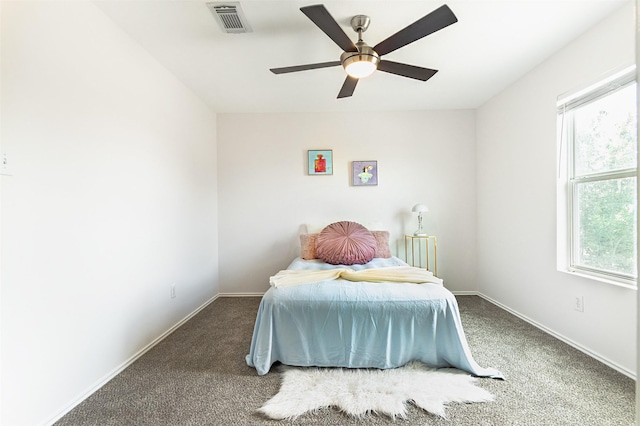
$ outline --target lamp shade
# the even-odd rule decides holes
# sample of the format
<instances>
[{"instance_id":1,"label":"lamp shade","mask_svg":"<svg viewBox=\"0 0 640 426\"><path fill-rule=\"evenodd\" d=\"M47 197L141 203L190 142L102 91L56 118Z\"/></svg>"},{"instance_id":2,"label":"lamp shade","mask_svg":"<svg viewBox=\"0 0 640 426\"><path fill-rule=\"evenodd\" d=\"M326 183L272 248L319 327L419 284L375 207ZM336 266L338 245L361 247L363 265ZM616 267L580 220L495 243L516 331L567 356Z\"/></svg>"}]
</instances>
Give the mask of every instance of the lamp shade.
<instances>
[{"instance_id":1,"label":"lamp shade","mask_svg":"<svg viewBox=\"0 0 640 426\"><path fill-rule=\"evenodd\" d=\"M415 205L414 205L411 211L420 213L427 212L429 211L428 207L425 205L420 203Z\"/></svg>"}]
</instances>

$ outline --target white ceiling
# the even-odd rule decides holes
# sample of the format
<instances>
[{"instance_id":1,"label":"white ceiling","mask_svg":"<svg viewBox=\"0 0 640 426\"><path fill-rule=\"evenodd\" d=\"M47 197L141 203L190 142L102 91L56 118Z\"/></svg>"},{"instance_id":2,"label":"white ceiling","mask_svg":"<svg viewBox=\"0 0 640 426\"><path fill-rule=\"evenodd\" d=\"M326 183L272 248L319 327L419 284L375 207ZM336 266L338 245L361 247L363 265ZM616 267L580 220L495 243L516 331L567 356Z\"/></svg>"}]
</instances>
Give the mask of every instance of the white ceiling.
<instances>
[{"instance_id":1,"label":"white ceiling","mask_svg":"<svg viewBox=\"0 0 640 426\"><path fill-rule=\"evenodd\" d=\"M458 17L457 23L391 53L383 58L440 70L432 79L423 82L379 71L360 81L352 98L335 99L346 76L341 66L280 75L271 74L270 68L338 60L342 50L299 10L301 6L322 3L350 37L357 38L350 26L351 17L358 14L370 15L372 24L362 38L372 46L445 3L431 0L396 1L276 1L244 0L239 3L254 32L242 34L224 34L203 0L96 1L97 6L141 45L158 61L218 112L260 112L457 109L476 108L522 76L536 65L630 0L451 0L446 3Z\"/></svg>"}]
</instances>

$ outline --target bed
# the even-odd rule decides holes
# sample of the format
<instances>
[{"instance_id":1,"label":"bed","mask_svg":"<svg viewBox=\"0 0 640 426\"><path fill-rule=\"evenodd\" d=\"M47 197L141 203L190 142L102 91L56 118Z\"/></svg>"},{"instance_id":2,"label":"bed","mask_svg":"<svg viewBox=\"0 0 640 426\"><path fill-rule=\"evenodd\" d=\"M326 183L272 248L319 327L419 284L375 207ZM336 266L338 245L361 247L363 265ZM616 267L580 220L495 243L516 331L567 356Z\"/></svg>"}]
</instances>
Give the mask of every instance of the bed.
<instances>
[{"instance_id":1,"label":"bed","mask_svg":"<svg viewBox=\"0 0 640 426\"><path fill-rule=\"evenodd\" d=\"M391 255L387 257L374 257L365 263L344 264L317 259L296 258L287 268L270 279L271 287L262 298L256 318L250 349L245 361L261 375L267 374L275 362L293 366L303 366L389 369L399 367L416 360L433 367L454 367L482 377L503 378L500 372L492 368L483 368L474 361L464 335L456 299L437 277L425 278L421 284L388 279L390 271L429 272L411 267L399 258ZM382 279L367 278L382 273ZM281 275L285 281L276 281ZM293 275L293 281L286 281Z\"/></svg>"}]
</instances>

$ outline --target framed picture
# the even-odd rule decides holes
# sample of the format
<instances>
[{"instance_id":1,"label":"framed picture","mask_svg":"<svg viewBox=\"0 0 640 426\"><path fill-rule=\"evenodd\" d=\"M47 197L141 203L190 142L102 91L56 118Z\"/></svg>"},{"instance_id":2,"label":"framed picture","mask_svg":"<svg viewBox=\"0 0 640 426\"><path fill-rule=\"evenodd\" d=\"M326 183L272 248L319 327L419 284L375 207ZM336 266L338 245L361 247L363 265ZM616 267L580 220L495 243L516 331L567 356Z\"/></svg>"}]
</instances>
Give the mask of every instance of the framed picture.
<instances>
[{"instance_id":1,"label":"framed picture","mask_svg":"<svg viewBox=\"0 0 640 426\"><path fill-rule=\"evenodd\" d=\"M308 171L309 175L333 175L333 161L332 150L308 150Z\"/></svg>"},{"instance_id":2,"label":"framed picture","mask_svg":"<svg viewBox=\"0 0 640 426\"><path fill-rule=\"evenodd\" d=\"M353 183L354 186L369 186L378 184L378 172L377 161L354 161L352 165L352 169Z\"/></svg>"}]
</instances>

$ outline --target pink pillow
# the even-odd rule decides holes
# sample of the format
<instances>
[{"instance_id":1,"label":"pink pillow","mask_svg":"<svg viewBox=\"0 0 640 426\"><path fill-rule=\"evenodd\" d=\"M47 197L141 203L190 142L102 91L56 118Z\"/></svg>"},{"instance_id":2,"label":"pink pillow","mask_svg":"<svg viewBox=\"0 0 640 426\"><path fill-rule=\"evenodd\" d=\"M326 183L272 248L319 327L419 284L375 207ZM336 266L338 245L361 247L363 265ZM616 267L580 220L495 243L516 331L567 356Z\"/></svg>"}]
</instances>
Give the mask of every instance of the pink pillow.
<instances>
[{"instance_id":1,"label":"pink pillow","mask_svg":"<svg viewBox=\"0 0 640 426\"><path fill-rule=\"evenodd\" d=\"M339 265L366 264L374 258L376 251L376 240L372 233L363 226L355 222L341 221L329 225L322 230L318 236L316 242L316 256L320 259L327 263Z\"/></svg>"},{"instance_id":2,"label":"pink pillow","mask_svg":"<svg viewBox=\"0 0 640 426\"><path fill-rule=\"evenodd\" d=\"M312 260L317 258L316 253L316 240L319 233L300 234L300 242L301 246L300 251L300 257L305 260ZM376 251L374 257L377 258L391 258L392 256L390 249L389 242L390 235L388 231L370 231L376 241Z\"/></svg>"},{"instance_id":3,"label":"pink pillow","mask_svg":"<svg viewBox=\"0 0 640 426\"><path fill-rule=\"evenodd\" d=\"M300 257L305 260L311 260L316 259L316 252L315 247L318 233L311 234L301 234L300 237L301 248L300 253Z\"/></svg>"},{"instance_id":4,"label":"pink pillow","mask_svg":"<svg viewBox=\"0 0 640 426\"><path fill-rule=\"evenodd\" d=\"M389 242L389 231L370 231L374 237L376 241L376 251L374 257L377 258L391 258L392 256L390 249Z\"/></svg>"}]
</instances>

